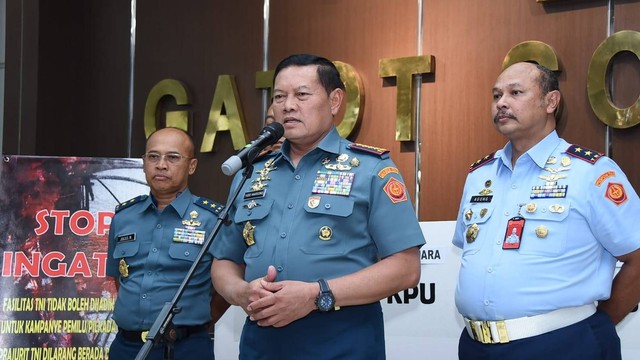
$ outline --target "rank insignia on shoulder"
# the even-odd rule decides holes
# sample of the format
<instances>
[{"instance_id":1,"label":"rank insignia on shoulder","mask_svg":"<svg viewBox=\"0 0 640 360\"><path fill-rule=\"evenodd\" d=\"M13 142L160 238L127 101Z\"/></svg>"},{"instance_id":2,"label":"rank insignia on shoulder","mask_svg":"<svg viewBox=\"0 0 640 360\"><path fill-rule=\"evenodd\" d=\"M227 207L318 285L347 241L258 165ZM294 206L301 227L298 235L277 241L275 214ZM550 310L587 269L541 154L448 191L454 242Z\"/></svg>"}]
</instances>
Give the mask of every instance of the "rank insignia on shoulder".
<instances>
[{"instance_id":1,"label":"rank insignia on shoulder","mask_svg":"<svg viewBox=\"0 0 640 360\"><path fill-rule=\"evenodd\" d=\"M115 211L116 213L132 205L145 200L146 198L147 200L148 195L140 195L136 197L126 201L119 204L115 207Z\"/></svg>"},{"instance_id":2,"label":"rank insignia on shoulder","mask_svg":"<svg viewBox=\"0 0 640 360\"><path fill-rule=\"evenodd\" d=\"M356 143L352 143L347 147L352 150L363 152L371 154L376 155L381 158L388 158L388 156L389 150L372 146L361 144Z\"/></svg>"},{"instance_id":3,"label":"rank insignia on shoulder","mask_svg":"<svg viewBox=\"0 0 640 360\"><path fill-rule=\"evenodd\" d=\"M583 160L592 164L595 164L596 161L601 158L604 154L599 152L582 147L578 145L573 144L565 151L567 154L576 158Z\"/></svg>"},{"instance_id":4,"label":"rank insignia on shoulder","mask_svg":"<svg viewBox=\"0 0 640 360\"><path fill-rule=\"evenodd\" d=\"M495 159L495 152L490 154L489 154L470 165L469 172L470 173L481 167L486 164L490 163L491 162Z\"/></svg>"},{"instance_id":5,"label":"rank insignia on shoulder","mask_svg":"<svg viewBox=\"0 0 640 360\"><path fill-rule=\"evenodd\" d=\"M214 201L204 197L200 197L193 203L217 215L221 212L224 207L224 206Z\"/></svg>"}]
</instances>

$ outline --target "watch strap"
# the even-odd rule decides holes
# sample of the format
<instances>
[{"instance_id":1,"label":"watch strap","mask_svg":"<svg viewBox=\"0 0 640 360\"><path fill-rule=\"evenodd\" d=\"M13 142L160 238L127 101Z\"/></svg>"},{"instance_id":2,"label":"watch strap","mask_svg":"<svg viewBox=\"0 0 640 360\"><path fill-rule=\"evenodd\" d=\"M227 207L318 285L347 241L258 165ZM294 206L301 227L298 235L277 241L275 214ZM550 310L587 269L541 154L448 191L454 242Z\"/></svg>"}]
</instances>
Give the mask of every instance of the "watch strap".
<instances>
[{"instance_id":1,"label":"watch strap","mask_svg":"<svg viewBox=\"0 0 640 360\"><path fill-rule=\"evenodd\" d=\"M321 278L318 281L320 288L320 293L326 293L331 292L331 290L326 280Z\"/></svg>"}]
</instances>

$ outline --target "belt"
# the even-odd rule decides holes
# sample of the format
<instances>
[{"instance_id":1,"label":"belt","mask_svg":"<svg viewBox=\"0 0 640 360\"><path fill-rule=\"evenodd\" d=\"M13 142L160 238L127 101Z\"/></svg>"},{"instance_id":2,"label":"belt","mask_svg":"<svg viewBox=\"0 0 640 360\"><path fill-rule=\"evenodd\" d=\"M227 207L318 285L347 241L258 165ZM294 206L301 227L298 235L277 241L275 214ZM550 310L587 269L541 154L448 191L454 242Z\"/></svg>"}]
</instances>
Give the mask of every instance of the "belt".
<instances>
[{"instance_id":1,"label":"belt","mask_svg":"<svg viewBox=\"0 0 640 360\"><path fill-rule=\"evenodd\" d=\"M167 333L165 333L165 337L167 337L173 341L178 341L184 339L193 334L206 331L209 329L207 323L202 325L190 326L176 326L169 329ZM146 342L148 331L131 331L120 328L118 328L120 334L127 340L137 342Z\"/></svg>"},{"instance_id":2,"label":"belt","mask_svg":"<svg viewBox=\"0 0 640 360\"><path fill-rule=\"evenodd\" d=\"M527 317L496 321L480 321L464 318L465 327L470 337L479 342L486 344L506 343L516 340L534 336L549 332L564 327L574 324L587 318L595 313L596 309L595 304L589 304L577 307L565 308L552 311L548 313Z\"/></svg>"}]
</instances>

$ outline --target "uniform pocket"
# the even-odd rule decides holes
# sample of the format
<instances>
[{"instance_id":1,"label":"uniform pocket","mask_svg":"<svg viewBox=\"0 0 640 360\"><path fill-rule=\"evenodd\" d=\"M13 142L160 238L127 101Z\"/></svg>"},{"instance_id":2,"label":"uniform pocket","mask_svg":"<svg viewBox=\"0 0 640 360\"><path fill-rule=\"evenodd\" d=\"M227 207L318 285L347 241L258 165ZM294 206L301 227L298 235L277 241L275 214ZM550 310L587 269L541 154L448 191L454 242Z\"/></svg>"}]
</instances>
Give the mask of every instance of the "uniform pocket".
<instances>
[{"instance_id":1,"label":"uniform pocket","mask_svg":"<svg viewBox=\"0 0 640 360\"><path fill-rule=\"evenodd\" d=\"M307 254L320 255L340 255L345 253L350 234L350 229L348 217L353 213L354 206L354 202L351 198L325 195L313 195L306 203L304 209L308 213L309 223L314 225L307 230L312 233L310 238L305 237L300 245L301 251Z\"/></svg>"},{"instance_id":2,"label":"uniform pocket","mask_svg":"<svg viewBox=\"0 0 640 360\"><path fill-rule=\"evenodd\" d=\"M487 203L472 203L466 205L463 210L462 220L465 226L465 240L463 246L463 256L475 254L481 247L481 241L476 241L476 238L480 238L488 239L487 234L483 234L482 232L484 228L483 224L487 223L492 216L494 212L495 207ZM475 239L473 236L473 232L477 232ZM468 239L474 239L470 242Z\"/></svg>"},{"instance_id":3,"label":"uniform pocket","mask_svg":"<svg viewBox=\"0 0 640 360\"><path fill-rule=\"evenodd\" d=\"M538 255L551 257L560 255L565 251L568 235L568 226L562 223L567 217L571 209L571 205L569 201L543 201L536 202L537 208L533 213L526 213L524 216L526 220L525 226L519 252L522 254Z\"/></svg>"},{"instance_id":4,"label":"uniform pocket","mask_svg":"<svg viewBox=\"0 0 640 360\"><path fill-rule=\"evenodd\" d=\"M243 229L243 241L249 246L245 254L245 258L254 258L259 256L264 250L264 242L266 238L266 228L262 225L266 222L262 221L272 212L273 200L262 200L258 202L252 202L248 201L241 203L239 208L235 213L233 221L235 225ZM248 237L252 238L253 243L248 242Z\"/></svg>"}]
</instances>

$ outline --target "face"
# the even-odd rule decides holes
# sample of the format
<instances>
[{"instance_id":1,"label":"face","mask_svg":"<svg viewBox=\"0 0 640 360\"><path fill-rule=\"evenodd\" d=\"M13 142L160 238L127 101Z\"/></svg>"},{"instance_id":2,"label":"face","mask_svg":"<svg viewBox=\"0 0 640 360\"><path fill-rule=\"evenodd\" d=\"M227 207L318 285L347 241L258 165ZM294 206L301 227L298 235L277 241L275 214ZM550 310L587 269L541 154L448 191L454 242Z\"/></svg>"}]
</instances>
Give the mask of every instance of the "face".
<instances>
[{"instance_id":1,"label":"face","mask_svg":"<svg viewBox=\"0 0 640 360\"><path fill-rule=\"evenodd\" d=\"M533 63L517 63L506 69L498 78L493 89L492 115L496 129L512 141L522 139L538 139L545 136L556 126L553 114L559 100L559 92L553 91L543 96L538 80L540 73Z\"/></svg>"},{"instance_id":2,"label":"face","mask_svg":"<svg viewBox=\"0 0 640 360\"><path fill-rule=\"evenodd\" d=\"M273 103L267 110L267 112L265 118L265 125L268 125L274 122L275 122L275 117L273 107L274 109ZM285 137L281 137L277 142L269 147L268 150L275 151L281 148L284 138Z\"/></svg>"},{"instance_id":3,"label":"face","mask_svg":"<svg viewBox=\"0 0 640 360\"><path fill-rule=\"evenodd\" d=\"M317 64L307 66L291 66L284 69L279 72L274 82L274 101L273 106L276 120L284 125L285 131L285 136L293 146L309 148L315 147L330 130L333 126L333 116L338 112L344 92L340 89L335 89L329 95L319 81L317 73Z\"/></svg>"},{"instance_id":4,"label":"face","mask_svg":"<svg viewBox=\"0 0 640 360\"><path fill-rule=\"evenodd\" d=\"M152 195L174 195L186 188L188 183L188 176L194 173L197 165L197 159L193 158L194 154L194 150L187 135L178 130L169 128L165 128L155 132L147 141L145 154L157 154L161 155L159 161L155 162L151 161L149 156L143 157L143 167L147 183L150 186ZM167 155L171 155L174 159L175 163L170 162ZM178 161L176 155L181 156Z\"/></svg>"}]
</instances>

